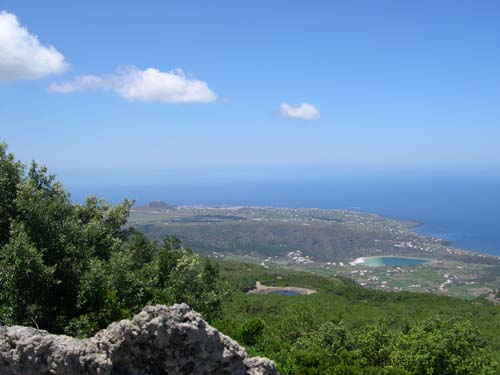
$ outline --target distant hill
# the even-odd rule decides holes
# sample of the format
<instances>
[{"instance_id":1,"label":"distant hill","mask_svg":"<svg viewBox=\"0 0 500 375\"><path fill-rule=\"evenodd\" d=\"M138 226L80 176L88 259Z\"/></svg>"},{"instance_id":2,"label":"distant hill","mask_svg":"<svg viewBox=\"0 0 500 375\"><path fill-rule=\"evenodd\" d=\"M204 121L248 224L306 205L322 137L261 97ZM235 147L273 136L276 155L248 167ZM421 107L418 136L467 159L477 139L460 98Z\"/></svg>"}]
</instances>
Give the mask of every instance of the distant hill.
<instances>
[{"instance_id":1,"label":"distant hill","mask_svg":"<svg viewBox=\"0 0 500 375\"><path fill-rule=\"evenodd\" d=\"M146 204L146 205L135 207L135 210L153 210L151 209L158 210L175 210L176 206L171 205L165 202L161 201L157 200L159 201L153 201Z\"/></svg>"}]
</instances>

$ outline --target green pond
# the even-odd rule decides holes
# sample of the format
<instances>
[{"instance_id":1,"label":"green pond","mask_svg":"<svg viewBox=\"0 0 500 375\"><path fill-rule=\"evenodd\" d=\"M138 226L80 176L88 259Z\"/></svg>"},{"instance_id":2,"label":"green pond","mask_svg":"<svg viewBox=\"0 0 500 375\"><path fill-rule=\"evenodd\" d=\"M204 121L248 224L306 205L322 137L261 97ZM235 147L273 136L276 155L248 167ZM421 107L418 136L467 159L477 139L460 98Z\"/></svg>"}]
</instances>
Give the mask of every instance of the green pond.
<instances>
[{"instance_id":1,"label":"green pond","mask_svg":"<svg viewBox=\"0 0 500 375\"><path fill-rule=\"evenodd\" d=\"M426 259L417 258L397 257L367 257L357 264L372 267L379 267L383 266L396 267L401 267L417 265L427 264L431 262L430 260Z\"/></svg>"},{"instance_id":2,"label":"green pond","mask_svg":"<svg viewBox=\"0 0 500 375\"><path fill-rule=\"evenodd\" d=\"M301 294L295 291L289 290L278 290L276 291L271 292L271 294L275 294L285 296L296 296Z\"/></svg>"}]
</instances>

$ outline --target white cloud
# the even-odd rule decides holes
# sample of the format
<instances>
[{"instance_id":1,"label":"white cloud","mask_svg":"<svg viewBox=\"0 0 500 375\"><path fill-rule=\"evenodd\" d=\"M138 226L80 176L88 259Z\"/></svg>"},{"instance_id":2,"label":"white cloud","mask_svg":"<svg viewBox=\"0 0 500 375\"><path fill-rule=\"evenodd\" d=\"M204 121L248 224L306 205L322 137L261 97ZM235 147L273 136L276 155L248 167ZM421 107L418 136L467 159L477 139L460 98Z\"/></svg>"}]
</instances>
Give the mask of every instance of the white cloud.
<instances>
[{"instance_id":1,"label":"white cloud","mask_svg":"<svg viewBox=\"0 0 500 375\"><path fill-rule=\"evenodd\" d=\"M97 76L91 75L84 75L76 78L72 81L66 82L59 84L52 84L49 88L50 92L63 93L69 93L79 91L88 90L107 89L107 84L103 78Z\"/></svg>"},{"instance_id":2,"label":"white cloud","mask_svg":"<svg viewBox=\"0 0 500 375\"><path fill-rule=\"evenodd\" d=\"M156 101L172 103L211 102L216 100L217 96L208 87L207 83L191 77L187 77L181 69L177 69L167 72L162 72L154 68L149 68L145 70L141 70L135 67L129 67L127 68L119 68L116 73L102 76L88 75L80 76L71 81L58 84L52 84L49 88L50 91L58 93L68 93L77 91L92 90L108 90L112 91L121 97L131 101Z\"/></svg>"},{"instance_id":3,"label":"white cloud","mask_svg":"<svg viewBox=\"0 0 500 375\"><path fill-rule=\"evenodd\" d=\"M282 103L280 107L280 115L286 118L290 118L308 120L316 119L320 117L320 113L318 109L314 105L306 103L302 103L296 107L291 106L286 103Z\"/></svg>"},{"instance_id":4,"label":"white cloud","mask_svg":"<svg viewBox=\"0 0 500 375\"><path fill-rule=\"evenodd\" d=\"M12 14L2 11L0 14L0 81L6 81L20 79L36 79L48 75L62 73L67 69L67 65L62 54L56 50L53 46L45 46L40 43L36 35L30 34L27 29L20 25L16 16Z\"/></svg>"}]
</instances>

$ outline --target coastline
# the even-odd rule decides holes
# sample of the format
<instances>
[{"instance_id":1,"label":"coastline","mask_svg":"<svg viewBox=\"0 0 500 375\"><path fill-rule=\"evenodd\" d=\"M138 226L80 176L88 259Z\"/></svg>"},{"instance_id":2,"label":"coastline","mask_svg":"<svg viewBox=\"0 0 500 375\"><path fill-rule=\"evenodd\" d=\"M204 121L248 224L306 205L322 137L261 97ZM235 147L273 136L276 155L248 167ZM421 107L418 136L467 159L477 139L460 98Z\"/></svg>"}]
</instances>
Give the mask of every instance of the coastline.
<instances>
[{"instance_id":1,"label":"coastline","mask_svg":"<svg viewBox=\"0 0 500 375\"><path fill-rule=\"evenodd\" d=\"M458 246L450 239L443 237L419 232L415 229L424 227L427 224L423 221L419 220L403 219L396 217L392 217L380 214L374 213L374 214L387 219L397 221L406 226L410 232L419 237L423 239L430 240L438 240L442 245L464 253L468 253L473 255L477 255L494 258L500 261L500 255L475 249L463 248ZM354 262L362 258L358 258L353 261ZM362 211L369 214L370 212ZM369 258L368 256L363 258ZM390 255L386 256L389 257Z\"/></svg>"}]
</instances>

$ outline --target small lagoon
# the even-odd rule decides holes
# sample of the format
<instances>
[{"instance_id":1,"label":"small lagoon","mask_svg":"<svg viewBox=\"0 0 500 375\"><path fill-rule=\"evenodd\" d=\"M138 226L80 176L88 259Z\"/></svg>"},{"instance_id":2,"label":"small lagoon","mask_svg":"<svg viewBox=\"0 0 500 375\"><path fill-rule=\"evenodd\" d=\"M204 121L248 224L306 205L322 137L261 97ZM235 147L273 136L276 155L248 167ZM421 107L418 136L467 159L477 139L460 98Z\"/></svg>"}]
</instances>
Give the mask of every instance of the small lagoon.
<instances>
[{"instance_id":1,"label":"small lagoon","mask_svg":"<svg viewBox=\"0 0 500 375\"><path fill-rule=\"evenodd\" d=\"M300 293L296 291L292 290L278 290L270 292L270 294L274 294L284 296L295 296L300 295Z\"/></svg>"},{"instance_id":2,"label":"small lagoon","mask_svg":"<svg viewBox=\"0 0 500 375\"><path fill-rule=\"evenodd\" d=\"M399 257L391 256L381 256L379 257L367 257L359 258L352 262L351 261L351 265L361 265L371 267L402 267L418 265L427 264L431 263L431 260L427 259L417 258Z\"/></svg>"}]
</instances>

